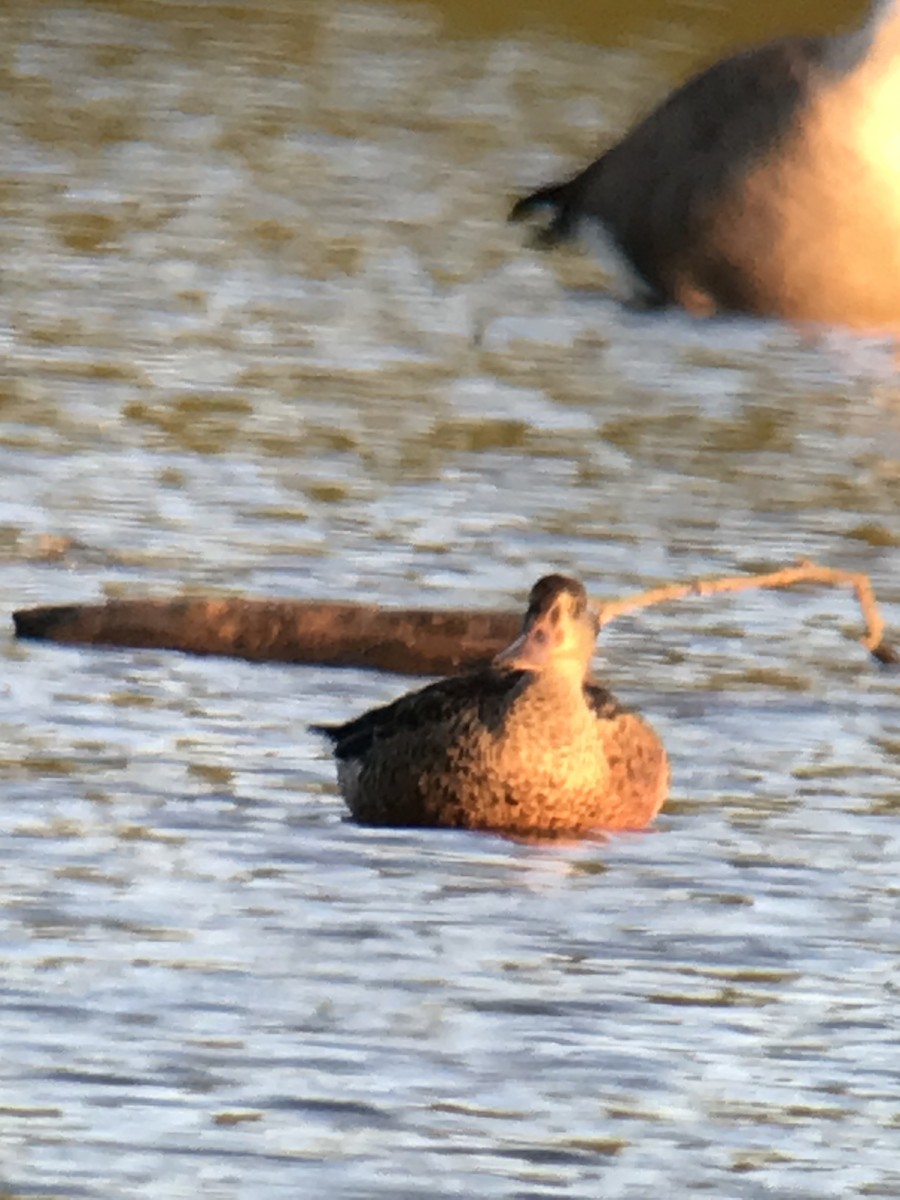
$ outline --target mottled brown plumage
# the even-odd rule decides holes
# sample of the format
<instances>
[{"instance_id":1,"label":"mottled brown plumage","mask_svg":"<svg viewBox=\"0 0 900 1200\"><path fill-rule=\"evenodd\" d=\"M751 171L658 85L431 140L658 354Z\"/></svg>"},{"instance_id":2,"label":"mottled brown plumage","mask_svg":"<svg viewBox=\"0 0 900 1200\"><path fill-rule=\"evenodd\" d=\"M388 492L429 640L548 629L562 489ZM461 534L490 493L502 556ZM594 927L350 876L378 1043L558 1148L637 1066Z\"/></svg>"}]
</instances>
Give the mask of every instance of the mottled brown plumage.
<instances>
[{"instance_id":1,"label":"mottled brown plumage","mask_svg":"<svg viewBox=\"0 0 900 1200\"><path fill-rule=\"evenodd\" d=\"M525 835L643 827L657 814L668 793L669 766L663 745L649 724L620 706L609 692L587 678L598 624L581 583L557 574L540 579L532 590L521 636L486 669L438 681L341 725L312 727L332 740L341 790L354 818L365 825L436 826L499 831Z\"/></svg>"}]
</instances>

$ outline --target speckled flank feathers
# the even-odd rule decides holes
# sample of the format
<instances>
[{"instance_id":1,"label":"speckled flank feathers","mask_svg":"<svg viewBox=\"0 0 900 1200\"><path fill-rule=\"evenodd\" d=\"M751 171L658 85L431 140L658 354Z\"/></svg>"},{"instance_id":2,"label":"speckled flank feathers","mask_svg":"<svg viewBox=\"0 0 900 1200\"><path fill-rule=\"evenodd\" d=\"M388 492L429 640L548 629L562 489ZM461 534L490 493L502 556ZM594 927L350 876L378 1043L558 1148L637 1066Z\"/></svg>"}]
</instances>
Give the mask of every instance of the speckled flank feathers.
<instances>
[{"instance_id":1,"label":"speckled flank feathers","mask_svg":"<svg viewBox=\"0 0 900 1200\"><path fill-rule=\"evenodd\" d=\"M443 679L338 726L313 726L333 742L340 787L354 818L365 825L436 826L500 831L524 835L643 827L657 814L667 795L669 780L668 758L658 736L641 718L621 707L608 691L587 679L598 624L580 582L555 574L541 579L532 589L522 635L487 668L466 675Z\"/></svg>"}]
</instances>

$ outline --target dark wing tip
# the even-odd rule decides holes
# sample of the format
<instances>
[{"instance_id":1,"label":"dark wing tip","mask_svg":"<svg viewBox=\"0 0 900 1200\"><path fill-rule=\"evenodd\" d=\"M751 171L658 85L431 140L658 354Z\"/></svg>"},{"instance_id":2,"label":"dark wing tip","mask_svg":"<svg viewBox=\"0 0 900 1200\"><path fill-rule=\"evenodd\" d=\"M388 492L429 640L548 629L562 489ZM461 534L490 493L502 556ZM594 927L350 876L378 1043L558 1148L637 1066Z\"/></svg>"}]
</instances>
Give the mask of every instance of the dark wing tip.
<instances>
[{"instance_id":1,"label":"dark wing tip","mask_svg":"<svg viewBox=\"0 0 900 1200\"><path fill-rule=\"evenodd\" d=\"M546 223L534 230L531 237L532 244L542 248L551 247L567 239L571 234L570 221L564 204L566 184L553 184L541 188L517 200L508 214L508 220L512 222L520 222L537 213L545 212L545 216L549 213Z\"/></svg>"},{"instance_id":2,"label":"dark wing tip","mask_svg":"<svg viewBox=\"0 0 900 1200\"><path fill-rule=\"evenodd\" d=\"M520 198L513 205L508 214L507 220L514 223L523 221L529 217L535 211L541 207L540 201L536 200L537 192Z\"/></svg>"},{"instance_id":3,"label":"dark wing tip","mask_svg":"<svg viewBox=\"0 0 900 1200\"><path fill-rule=\"evenodd\" d=\"M336 744L339 740L341 735L341 725L311 724L307 726L309 732L322 736L328 739L332 744Z\"/></svg>"}]
</instances>

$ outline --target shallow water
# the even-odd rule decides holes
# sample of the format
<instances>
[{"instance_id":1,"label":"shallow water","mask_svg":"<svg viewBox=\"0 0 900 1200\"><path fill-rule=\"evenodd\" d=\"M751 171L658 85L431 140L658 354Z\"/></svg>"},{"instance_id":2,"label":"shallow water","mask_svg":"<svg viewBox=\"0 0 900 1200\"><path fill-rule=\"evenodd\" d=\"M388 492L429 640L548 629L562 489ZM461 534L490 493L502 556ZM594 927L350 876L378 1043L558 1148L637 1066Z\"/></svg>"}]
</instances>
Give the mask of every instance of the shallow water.
<instances>
[{"instance_id":1,"label":"shallow water","mask_svg":"<svg viewBox=\"0 0 900 1200\"><path fill-rule=\"evenodd\" d=\"M134 652L74 650L2 640L0 763L0 1190L10 1197L610 1197L900 1197L895 1046L900 750L896 681L852 642L860 621L849 596L808 590L686 603L620 621L604 633L602 671L663 732L674 767L674 797L651 833L544 848L467 834L360 830L344 822L331 764L305 723L344 717L410 686L401 678ZM816 340L772 323L637 316L595 291L603 280L580 253L537 257L502 220L511 195L592 152L686 62L691 25L610 50L537 35L457 41L427 9L33 5L0 12L0 344L0 600L3 606L190 592L370 599L399 604L516 605L544 569L577 571L596 595L617 595L665 580L772 566L804 556L870 573L891 622L899 623L900 392L890 348L833 334Z\"/></svg>"}]
</instances>

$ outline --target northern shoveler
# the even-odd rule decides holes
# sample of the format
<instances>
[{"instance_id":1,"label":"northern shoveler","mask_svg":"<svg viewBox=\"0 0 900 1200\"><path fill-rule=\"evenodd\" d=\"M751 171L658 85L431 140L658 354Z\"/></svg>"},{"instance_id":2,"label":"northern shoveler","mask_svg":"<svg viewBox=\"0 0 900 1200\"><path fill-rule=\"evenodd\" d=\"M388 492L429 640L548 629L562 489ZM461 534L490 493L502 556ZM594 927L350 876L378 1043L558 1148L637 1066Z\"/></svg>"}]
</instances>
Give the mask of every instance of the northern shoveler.
<instances>
[{"instance_id":1,"label":"northern shoveler","mask_svg":"<svg viewBox=\"0 0 900 1200\"><path fill-rule=\"evenodd\" d=\"M588 676L599 622L580 581L552 574L539 580L532 589L521 636L484 669L440 680L340 725L311 727L331 740L338 765L339 786L355 820L368 825L435 826L499 831L526 836L643 827L657 814L669 791L669 765L663 745L652 728Z\"/></svg>"}]
</instances>

